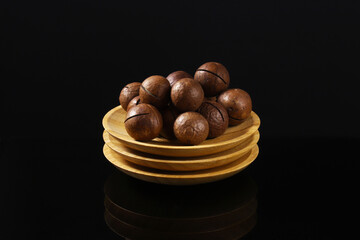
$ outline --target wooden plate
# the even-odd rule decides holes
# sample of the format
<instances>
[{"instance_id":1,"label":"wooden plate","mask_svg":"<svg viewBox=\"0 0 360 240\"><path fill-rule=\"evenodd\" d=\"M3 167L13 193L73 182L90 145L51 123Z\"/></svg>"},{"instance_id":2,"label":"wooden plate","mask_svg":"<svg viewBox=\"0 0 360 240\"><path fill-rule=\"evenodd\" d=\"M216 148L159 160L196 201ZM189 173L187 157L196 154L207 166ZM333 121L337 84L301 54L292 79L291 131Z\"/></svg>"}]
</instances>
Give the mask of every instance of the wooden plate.
<instances>
[{"instance_id":1,"label":"wooden plate","mask_svg":"<svg viewBox=\"0 0 360 240\"><path fill-rule=\"evenodd\" d=\"M106 158L120 170L128 175L141 180L151 182L172 185L191 185L204 183L217 181L231 176L239 172L245 168L255 160L259 151L257 144L246 154L233 162L219 167L198 171L176 172L166 171L143 167L125 160L117 153L105 144L104 145L103 151Z\"/></svg>"},{"instance_id":2,"label":"wooden plate","mask_svg":"<svg viewBox=\"0 0 360 240\"><path fill-rule=\"evenodd\" d=\"M111 135L106 131L104 131L103 138L107 146L121 155L122 158L135 164L147 167L171 171L190 171L207 169L224 165L229 163L241 157L254 147L258 141L260 136L259 131L257 131L252 135L242 141L238 145L231 149L222 152L209 155L194 157L167 157L154 155L134 150L123 145L121 141Z\"/></svg>"},{"instance_id":3,"label":"wooden plate","mask_svg":"<svg viewBox=\"0 0 360 240\"><path fill-rule=\"evenodd\" d=\"M105 130L118 139L121 143L130 148L140 151L157 155L179 157L190 157L207 155L224 151L230 149L239 144L239 142L254 134L260 125L260 120L256 113L252 112L250 117L240 124L236 126L230 127L226 130L224 134L216 138L207 140L198 145L192 146L186 146L175 140L170 141L164 138L156 138L150 141L146 142L137 141L128 135L124 126L124 122L126 115L126 113L121 106L118 106L108 112L104 117L102 123Z\"/></svg>"}]
</instances>

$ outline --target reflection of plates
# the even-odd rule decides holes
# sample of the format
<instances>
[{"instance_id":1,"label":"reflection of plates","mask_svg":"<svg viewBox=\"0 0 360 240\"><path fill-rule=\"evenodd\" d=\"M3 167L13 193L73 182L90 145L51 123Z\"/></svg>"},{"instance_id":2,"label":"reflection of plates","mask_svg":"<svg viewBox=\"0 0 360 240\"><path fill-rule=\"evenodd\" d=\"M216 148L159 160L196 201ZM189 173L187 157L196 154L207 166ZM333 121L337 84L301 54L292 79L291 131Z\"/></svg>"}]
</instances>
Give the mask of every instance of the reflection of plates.
<instances>
[{"instance_id":1,"label":"reflection of plates","mask_svg":"<svg viewBox=\"0 0 360 240\"><path fill-rule=\"evenodd\" d=\"M121 106L118 106L108 112L103 119L103 125L106 131L119 140L123 144L128 147L139 151L163 156L184 157L191 157L207 155L224 151L232 148L238 145L247 138L256 132L260 125L260 120L256 113L252 112L250 117L248 118L242 123L236 126L230 127L226 130L224 134L216 138L207 140L200 144L195 146L185 146L176 141L170 141L163 138L156 138L147 142L136 141L128 135L124 126L124 122L126 115L126 113Z\"/></svg>"},{"instance_id":2,"label":"reflection of plates","mask_svg":"<svg viewBox=\"0 0 360 240\"><path fill-rule=\"evenodd\" d=\"M225 228L213 230L214 231L188 233L180 232L173 233L169 232L161 232L150 229L145 229L135 226L130 225L123 222L112 215L109 211L105 211L104 215L106 224L108 225L110 229L121 236L125 236L121 234L126 232L126 235L130 235L132 239L170 239L174 240L181 239L185 240L190 239L202 239L206 240L215 239L235 239L227 236L242 236L249 232L253 228L256 223L256 215L250 216L246 223L242 222L243 221L233 223L231 226Z\"/></svg>"},{"instance_id":3,"label":"reflection of plates","mask_svg":"<svg viewBox=\"0 0 360 240\"><path fill-rule=\"evenodd\" d=\"M103 150L105 157L120 170L131 176L142 180L156 183L160 183L172 185L188 185L212 182L220 180L231 176L239 172L248 166L252 162L254 161L258 154L259 150L258 146L256 145L247 153L236 160L228 164L222 166L204 170L175 172L165 171L149 168L137 165L123 159L120 154L111 149L105 144Z\"/></svg>"},{"instance_id":4,"label":"reflection of plates","mask_svg":"<svg viewBox=\"0 0 360 240\"><path fill-rule=\"evenodd\" d=\"M142 182L129 177L119 171L108 178L104 188L105 196L105 221L112 230L125 238L134 239L238 239L250 231L256 225L256 216L257 202L256 198L257 190L255 182L246 174L238 175L230 179L205 185L198 185L182 187L176 187ZM236 185L236 190L229 188L229 185Z\"/></svg>"},{"instance_id":5,"label":"reflection of plates","mask_svg":"<svg viewBox=\"0 0 360 240\"><path fill-rule=\"evenodd\" d=\"M159 156L141 152L134 150L123 145L121 141L111 135L106 131L104 131L103 136L106 145L119 154L123 159L142 166L164 170L173 171L190 171L207 169L224 165L229 163L239 158L247 153L255 146L258 141L260 136L258 131L257 131L239 144L233 148L222 152L204 156L192 157L184 157L180 158Z\"/></svg>"}]
</instances>

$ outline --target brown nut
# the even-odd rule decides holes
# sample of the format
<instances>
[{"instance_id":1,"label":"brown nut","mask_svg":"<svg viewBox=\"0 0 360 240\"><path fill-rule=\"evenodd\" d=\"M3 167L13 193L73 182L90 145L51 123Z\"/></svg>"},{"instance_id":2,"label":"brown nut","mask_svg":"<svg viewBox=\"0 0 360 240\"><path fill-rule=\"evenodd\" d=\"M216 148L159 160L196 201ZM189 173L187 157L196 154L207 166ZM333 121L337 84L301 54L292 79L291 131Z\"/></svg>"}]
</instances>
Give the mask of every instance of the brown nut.
<instances>
[{"instance_id":1,"label":"brown nut","mask_svg":"<svg viewBox=\"0 0 360 240\"><path fill-rule=\"evenodd\" d=\"M206 97L210 97L218 95L220 93L228 88L230 81L230 79L229 74L227 70L222 64L215 62L209 62L202 65L197 69L195 74L194 79L200 83L203 88Z\"/></svg>"},{"instance_id":2,"label":"brown nut","mask_svg":"<svg viewBox=\"0 0 360 240\"><path fill-rule=\"evenodd\" d=\"M209 125L206 119L200 114L196 112L187 112L180 114L177 118L174 123L174 133L177 139L181 142L185 144L191 145L195 145L199 144L204 141L207 137L209 132Z\"/></svg>"},{"instance_id":3,"label":"brown nut","mask_svg":"<svg viewBox=\"0 0 360 240\"><path fill-rule=\"evenodd\" d=\"M228 113L229 117L229 125L237 125L241 123L245 119L249 117L251 113L252 109L252 102L249 94L245 91L241 89L230 89L220 94L217 100L217 102L224 106Z\"/></svg>"},{"instance_id":4,"label":"brown nut","mask_svg":"<svg viewBox=\"0 0 360 240\"><path fill-rule=\"evenodd\" d=\"M127 110L127 107L130 101L135 97L139 95L139 90L141 83L139 82L134 82L129 84L128 84L122 89L120 94L119 99L120 104L125 111Z\"/></svg>"},{"instance_id":5,"label":"brown nut","mask_svg":"<svg viewBox=\"0 0 360 240\"><path fill-rule=\"evenodd\" d=\"M168 105L170 97L170 85L169 81L165 78L161 76L157 75L154 75L149 77L143 81L140 87L139 95L142 103L147 103L152 105L160 109L165 107Z\"/></svg>"},{"instance_id":6,"label":"brown nut","mask_svg":"<svg viewBox=\"0 0 360 240\"><path fill-rule=\"evenodd\" d=\"M172 103L176 108L178 111L182 112L191 111L195 111L198 109L202 102L204 98L204 93L202 88L200 84L196 81L191 78L184 78L179 80L175 83L171 89L171 99Z\"/></svg>"},{"instance_id":7,"label":"brown nut","mask_svg":"<svg viewBox=\"0 0 360 240\"><path fill-rule=\"evenodd\" d=\"M170 105L162 111L161 112L163 119L163 127L160 133L160 135L167 139L175 139L174 131L173 129L174 123L179 114L176 110L172 105Z\"/></svg>"},{"instance_id":8,"label":"brown nut","mask_svg":"<svg viewBox=\"0 0 360 240\"><path fill-rule=\"evenodd\" d=\"M227 128L229 123L229 119L228 114L225 108L219 103L212 101L204 101L198 110L199 113L208 121L209 127L209 133L208 138L214 138L219 136L223 134Z\"/></svg>"},{"instance_id":9,"label":"brown nut","mask_svg":"<svg viewBox=\"0 0 360 240\"><path fill-rule=\"evenodd\" d=\"M137 96L133 98L129 103L127 107L127 111L129 111L130 108L137 105L141 103L140 98L140 96Z\"/></svg>"},{"instance_id":10,"label":"brown nut","mask_svg":"<svg viewBox=\"0 0 360 240\"><path fill-rule=\"evenodd\" d=\"M162 128L163 124L162 118L160 113L153 105L143 103L130 108L127 113L125 121L124 120L126 130L129 135L136 140L143 141L148 141L158 136Z\"/></svg>"},{"instance_id":11,"label":"brown nut","mask_svg":"<svg viewBox=\"0 0 360 240\"><path fill-rule=\"evenodd\" d=\"M213 96L215 97L206 97L205 96L204 101L215 101L216 103L217 97L218 96Z\"/></svg>"},{"instance_id":12,"label":"brown nut","mask_svg":"<svg viewBox=\"0 0 360 240\"><path fill-rule=\"evenodd\" d=\"M192 78L192 76L188 73L184 71L176 71L174 72L173 72L166 77L169 82L171 87L179 80L183 78Z\"/></svg>"}]
</instances>

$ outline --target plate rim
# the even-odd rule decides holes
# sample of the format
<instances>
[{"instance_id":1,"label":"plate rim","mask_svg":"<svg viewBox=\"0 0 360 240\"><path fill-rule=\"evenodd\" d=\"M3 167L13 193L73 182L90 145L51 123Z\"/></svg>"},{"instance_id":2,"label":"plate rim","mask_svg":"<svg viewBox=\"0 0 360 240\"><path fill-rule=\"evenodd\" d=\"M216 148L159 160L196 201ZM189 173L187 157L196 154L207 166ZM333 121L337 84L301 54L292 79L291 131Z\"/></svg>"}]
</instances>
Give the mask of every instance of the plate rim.
<instances>
[{"instance_id":1,"label":"plate rim","mask_svg":"<svg viewBox=\"0 0 360 240\"><path fill-rule=\"evenodd\" d=\"M135 158L140 160L141 161L147 161L152 163L171 164L179 164L177 165L186 164L191 164L210 163L216 160L213 159L189 160L186 159L188 157L182 157L185 159L174 160L169 160L159 159L144 157L144 159ZM260 139L260 134L258 130L256 130L253 134L244 139L246 140L245 141L249 140L249 138L255 136L250 142L249 144L253 147L257 144ZM111 146L110 147L109 142L112 146L113 144L111 140L107 138L108 140L105 139L106 133L113 137L112 135L105 130L104 129L103 135L103 139L105 143L110 148L121 156L126 155L121 152L118 151ZM231 156L236 155L237 152L242 151L242 149L239 150L230 154ZM141 151L134 149L124 145L124 147L129 148L135 151L141 152ZM220 153L213 153L215 154L203 155L204 156L209 156L214 155ZM225 159L223 159L219 159L215 161L221 161ZM146 153L147 154L155 155L156 154ZM250 151L252 148L247 149ZM159 155L163 157L165 156L161 155ZM129 161L131 160L123 159ZM224 150L226 151L230 150L228 149L229 150ZM135 155L136 157L136 154L132 154Z\"/></svg>"},{"instance_id":2,"label":"plate rim","mask_svg":"<svg viewBox=\"0 0 360 240\"><path fill-rule=\"evenodd\" d=\"M126 166L125 168L123 163L121 166L114 164L114 160L110 160L108 155L105 151L115 152L104 143L103 149L103 153L106 159L112 164L116 167L123 171L128 172L132 174L141 175L147 177L163 179L168 180L177 180L182 181L180 180L204 179L209 178L216 177L229 174L234 173L243 169L250 165L257 157L259 153L259 146L256 144L250 151L249 155L243 161L239 163L234 166L217 171L213 172L207 172L197 173L195 172L202 171L208 171L212 169L209 169L193 171L195 174L181 175L176 175L176 172L172 173L173 174L167 173L150 173L146 171ZM229 165L233 163L238 160L234 160L236 161L229 163ZM128 160L122 159L124 162ZM219 168L226 166L227 165L221 166ZM132 163L130 164L137 165ZM243 156L239 158L243 158ZM215 169L219 167L213 168ZM155 169L158 171L160 170Z\"/></svg>"}]
</instances>

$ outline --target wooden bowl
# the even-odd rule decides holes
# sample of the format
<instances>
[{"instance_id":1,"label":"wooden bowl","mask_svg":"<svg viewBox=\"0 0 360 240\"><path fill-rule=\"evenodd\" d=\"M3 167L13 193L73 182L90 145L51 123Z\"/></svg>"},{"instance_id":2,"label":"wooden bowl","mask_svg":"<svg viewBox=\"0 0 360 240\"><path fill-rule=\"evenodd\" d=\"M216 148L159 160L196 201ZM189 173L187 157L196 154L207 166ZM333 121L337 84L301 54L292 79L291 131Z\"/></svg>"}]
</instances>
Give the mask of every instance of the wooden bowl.
<instances>
[{"instance_id":1,"label":"wooden bowl","mask_svg":"<svg viewBox=\"0 0 360 240\"><path fill-rule=\"evenodd\" d=\"M251 150L257 143L260 137L259 131L257 131L252 135L242 141L235 147L225 151L209 155L193 157L167 157L150 154L131 149L122 144L122 142L116 138L112 136L106 131L104 131L103 138L107 146L118 153L123 159L142 166L164 170L173 171L190 171L207 169L224 165L236 160Z\"/></svg>"},{"instance_id":2,"label":"wooden bowl","mask_svg":"<svg viewBox=\"0 0 360 240\"><path fill-rule=\"evenodd\" d=\"M226 130L224 134L216 138L206 140L199 145L191 146L186 146L175 140L168 140L164 138L156 138L150 141L146 142L137 141L130 137L126 131L124 124L124 122L126 115L126 111L120 106L118 106L108 112L104 117L102 122L103 126L107 132L118 139L121 143L130 148L140 151L157 155L177 157L189 157L202 156L220 152L230 149L238 145L242 141L256 132L260 125L260 120L258 116L255 112L252 112L250 117L248 118L242 123L236 126L230 127Z\"/></svg>"},{"instance_id":3,"label":"wooden bowl","mask_svg":"<svg viewBox=\"0 0 360 240\"><path fill-rule=\"evenodd\" d=\"M128 175L141 180L151 182L172 185L191 185L212 182L227 178L241 171L254 161L258 154L259 150L256 144L249 152L238 159L228 164L222 166L204 170L194 171L173 172L154 169L141 166L125 160L116 152L104 144L103 152L106 158L116 167Z\"/></svg>"}]
</instances>

